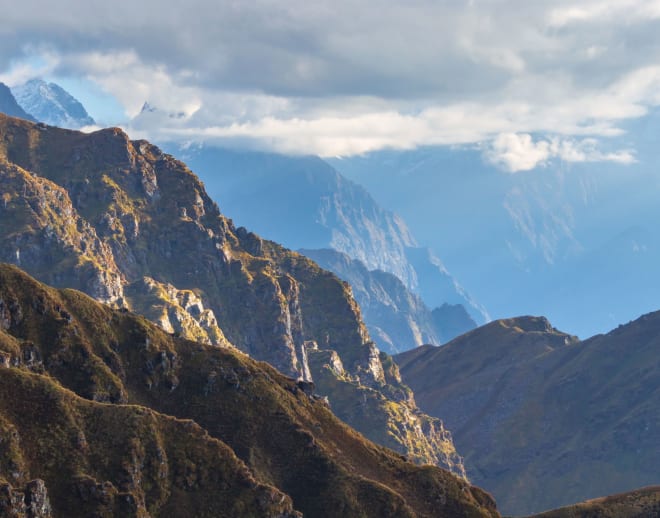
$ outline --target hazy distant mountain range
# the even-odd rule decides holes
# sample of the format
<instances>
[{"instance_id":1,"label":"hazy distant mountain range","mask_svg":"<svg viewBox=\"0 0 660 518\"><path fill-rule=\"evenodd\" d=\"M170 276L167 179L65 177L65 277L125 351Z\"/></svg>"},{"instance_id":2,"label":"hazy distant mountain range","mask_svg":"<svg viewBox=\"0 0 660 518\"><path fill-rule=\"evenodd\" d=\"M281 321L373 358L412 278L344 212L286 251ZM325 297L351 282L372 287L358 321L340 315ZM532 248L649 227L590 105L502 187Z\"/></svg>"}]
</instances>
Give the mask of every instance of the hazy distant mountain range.
<instances>
[{"instance_id":1,"label":"hazy distant mountain range","mask_svg":"<svg viewBox=\"0 0 660 518\"><path fill-rule=\"evenodd\" d=\"M625 128L634 135L637 163L625 166L611 163L583 164L553 164L517 174L502 173L486 162L482 149L452 148L425 148L409 151L383 151L355 157L329 160L335 171L316 157L287 157L271 154L198 147L167 146L169 150L189 161L236 220L294 248L318 249L332 248L362 262L370 270L381 270L395 274L413 294L420 295L430 310L443 304L463 304L477 324L485 322L488 313L499 318L527 313L548 315L558 326L584 337L607 329L656 308L660 274L655 266L660 258L660 240L651 223L658 217L656 203L660 188L654 165L659 155L654 144L660 116L655 111ZM90 122L79 103L62 101L61 87L34 79L22 87L14 89L20 99L32 99L21 108L24 117L76 127ZM442 261L421 250L418 242L441 254ZM51 115L37 116L38 106L51 106ZM159 111L146 103L141 118ZM367 187L367 192L347 180L346 176ZM69 109L64 117L52 104ZM420 281L423 270L431 275Z\"/></svg>"},{"instance_id":2,"label":"hazy distant mountain range","mask_svg":"<svg viewBox=\"0 0 660 518\"><path fill-rule=\"evenodd\" d=\"M653 225L659 215L657 200L660 195L660 180L657 174L658 153L654 144L659 117L657 113L651 113L629 130L640 138L635 143L638 163L628 165L606 163L556 164L514 174L499 171L485 161L481 149L449 148L426 148L410 151L383 151L363 156L329 160L341 173L365 186L382 206L401 214L420 241L442 252L443 261L464 286L498 318L527 313L546 315L562 328L585 337L632 319L659 306L657 292L660 287L660 238Z\"/></svg>"}]
</instances>

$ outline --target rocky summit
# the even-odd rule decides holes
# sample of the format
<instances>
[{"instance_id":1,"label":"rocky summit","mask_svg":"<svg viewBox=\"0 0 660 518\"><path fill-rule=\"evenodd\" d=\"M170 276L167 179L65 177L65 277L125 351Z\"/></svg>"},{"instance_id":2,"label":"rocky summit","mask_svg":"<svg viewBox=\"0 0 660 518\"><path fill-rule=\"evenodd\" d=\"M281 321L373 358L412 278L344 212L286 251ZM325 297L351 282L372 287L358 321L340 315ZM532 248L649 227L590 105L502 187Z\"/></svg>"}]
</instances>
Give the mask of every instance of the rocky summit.
<instances>
[{"instance_id":1,"label":"rocky summit","mask_svg":"<svg viewBox=\"0 0 660 518\"><path fill-rule=\"evenodd\" d=\"M310 393L306 384L284 376L265 363L255 361L232 347L218 347L188 340L167 333L139 315L105 306L76 290L58 290L44 286L14 266L0 264L0 510L4 516L57 517L119 516L126 517L174 516L219 517L255 516L284 518L353 516L378 517L499 517L490 496L441 468L415 465L390 450L375 445L337 419L322 398Z\"/></svg>"},{"instance_id":2,"label":"rocky summit","mask_svg":"<svg viewBox=\"0 0 660 518\"><path fill-rule=\"evenodd\" d=\"M372 342L349 286L308 259L233 224L208 196L202 183L185 165L145 141L132 141L120 129L107 129L88 134L35 124L0 115L0 260L16 264L35 277L53 286L79 289L99 301L141 313L168 332L216 346L234 347L258 360L266 361L290 377L314 384L316 393L327 398L335 413L370 438L419 462L437 464L465 477L464 466L442 421L422 413L416 406L412 391L402 383L395 363Z\"/></svg>"},{"instance_id":3,"label":"rocky summit","mask_svg":"<svg viewBox=\"0 0 660 518\"><path fill-rule=\"evenodd\" d=\"M503 513L514 515L529 514L657 483L660 455L657 446L660 436L660 405L657 394L660 389L660 311L643 316L608 333L583 341L555 329L543 317L523 317L497 321L466 334L441 347L423 347L396 356L404 381L412 386L421 409L433 415L441 415L453 433L458 448L464 453L470 479L493 493ZM627 513L616 514L557 514L551 516L657 516Z\"/></svg>"}]
</instances>

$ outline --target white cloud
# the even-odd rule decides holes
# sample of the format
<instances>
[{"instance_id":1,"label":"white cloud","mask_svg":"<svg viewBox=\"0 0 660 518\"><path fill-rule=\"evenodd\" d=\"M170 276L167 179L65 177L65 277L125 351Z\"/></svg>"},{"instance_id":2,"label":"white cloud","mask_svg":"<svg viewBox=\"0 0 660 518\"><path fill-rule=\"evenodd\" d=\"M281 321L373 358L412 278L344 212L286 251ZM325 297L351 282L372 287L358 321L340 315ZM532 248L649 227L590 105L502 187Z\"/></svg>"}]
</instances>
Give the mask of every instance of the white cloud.
<instances>
[{"instance_id":1,"label":"white cloud","mask_svg":"<svg viewBox=\"0 0 660 518\"><path fill-rule=\"evenodd\" d=\"M562 27L572 24L587 23L594 23L606 21L633 21L654 19L660 17L660 0L583 0L576 6L574 2L552 9L549 14L549 26Z\"/></svg>"},{"instance_id":2,"label":"white cloud","mask_svg":"<svg viewBox=\"0 0 660 518\"><path fill-rule=\"evenodd\" d=\"M622 134L623 122L642 116L660 103L660 0L561 0L469 2L446 0L333 0L304 0L235 2L228 0L192 0L184 5L153 0L112 2L65 0L56 3L28 0L1 7L4 28L0 32L0 80L14 83L30 74L84 77L118 100L129 118L137 116L145 100L160 108L159 114L139 117L126 126L144 137L251 141L259 146L279 151L336 155L361 153L386 147L407 149L418 145L484 143L502 146L503 168L519 168L560 156L553 139L574 144L563 152L568 157L596 160L597 151L586 152L586 139L605 139ZM625 161L629 155L603 152L599 159ZM47 56L45 67L34 67L34 56ZM554 135L527 142L523 135Z\"/></svg>"},{"instance_id":3,"label":"white cloud","mask_svg":"<svg viewBox=\"0 0 660 518\"><path fill-rule=\"evenodd\" d=\"M527 134L505 133L496 137L492 143L492 147L487 156L491 162L509 172L527 171L545 163L551 155L550 148L550 142L542 141L534 142L531 135Z\"/></svg>"},{"instance_id":4,"label":"white cloud","mask_svg":"<svg viewBox=\"0 0 660 518\"><path fill-rule=\"evenodd\" d=\"M146 100L166 110L185 113L188 117L202 106L196 88L187 85L177 77L170 74L164 65L150 65L143 62L134 50L116 53L106 52L95 52L71 54L62 60L62 66L84 71L85 78L97 83L103 90L110 93L124 106L127 116L134 117L138 115ZM177 75L185 77L189 72L181 69Z\"/></svg>"},{"instance_id":5,"label":"white cloud","mask_svg":"<svg viewBox=\"0 0 660 518\"><path fill-rule=\"evenodd\" d=\"M11 87L21 85L33 78L50 75L59 64L59 59L57 55L47 52L40 52L39 55L31 59L14 63L5 71L0 74L0 81Z\"/></svg>"},{"instance_id":6,"label":"white cloud","mask_svg":"<svg viewBox=\"0 0 660 518\"><path fill-rule=\"evenodd\" d=\"M530 170L547 164L549 160L556 158L566 162L614 162L624 164L629 164L635 162L634 154L629 150L620 150L612 152L603 152L598 147L598 142L594 139L583 139L578 141L570 139L561 139L556 137L549 139L539 139L535 141L530 134L505 133L497 136L486 153L486 157L490 162L504 170L511 173Z\"/></svg>"}]
</instances>

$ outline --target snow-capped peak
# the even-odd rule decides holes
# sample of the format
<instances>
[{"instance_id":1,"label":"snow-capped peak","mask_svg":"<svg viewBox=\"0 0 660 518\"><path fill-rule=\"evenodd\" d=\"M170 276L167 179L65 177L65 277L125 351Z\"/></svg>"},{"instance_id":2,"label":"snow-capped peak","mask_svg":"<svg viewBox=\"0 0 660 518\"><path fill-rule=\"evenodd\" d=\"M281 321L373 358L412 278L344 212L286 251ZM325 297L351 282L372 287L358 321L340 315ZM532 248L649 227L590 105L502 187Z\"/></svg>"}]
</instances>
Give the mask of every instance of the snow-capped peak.
<instances>
[{"instance_id":1,"label":"snow-capped peak","mask_svg":"<svg viewBox=\"0 0 660 518\"><path fill-rule=\"evenodd\" d=\"M75 129L95 124L94 120L87 112L81 103L60 86L54 83L48 83L40 79L35 78L20 86L11 89L18 103L26 112L31 114L40 121L51 125Z\"/></svg>"}]
</instances>

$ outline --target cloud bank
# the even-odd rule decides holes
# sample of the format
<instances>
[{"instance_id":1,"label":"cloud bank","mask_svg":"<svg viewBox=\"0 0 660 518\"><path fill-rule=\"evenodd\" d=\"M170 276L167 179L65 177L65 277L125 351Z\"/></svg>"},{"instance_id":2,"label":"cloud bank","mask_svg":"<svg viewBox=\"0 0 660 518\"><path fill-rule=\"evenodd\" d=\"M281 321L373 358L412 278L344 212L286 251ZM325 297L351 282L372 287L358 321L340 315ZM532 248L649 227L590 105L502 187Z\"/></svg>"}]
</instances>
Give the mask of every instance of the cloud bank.
<instances>
[{"instance_id":1,"label":"cloud bank","mask_svg":"<svg viewBox=\"0 0 660 518\"><path fill-rule=\"evenodd\" d=\"M555 137L548 140L540 139L535 141L530 134L504 133L497 136L492 142L486 154L490 162L504 170L513 173L530 170L545 164L555 157L567 162L598 162L607 161L625 164L635 163L634 153L630 150L621 150L613 152L603 152L598 147L598 140L591 138L583 139L578 141L570 139L562 139Z\"/></svg>"},{"instance_id":2,"label":"cloud bank","mask_svg":"<svg viewBox=\"0 0 660 518\"><path fill-rule=\"evenodd\" d=\"M660 103L660 1L645 0L540 0L532 2L501 0L455 2L450 0L287 1L255 0L248 2L197 0L181 3L144 0L138 3L65 0L55 3L0 0L4 23L0 33L0 80L15 84L31 74L84 78L117 99L125 109L129 130L151 138L243 142L288 153L312 153L326 156L358 154L385 148L407 149L422 145L484 144L490 161L509 171L527 170L551 160L631 162L635 157L630 149L612 149L611 138L621 134L623 122L642 116ZM159 110L139 115L145 100Z\"/></svg>"}]
</instances>

